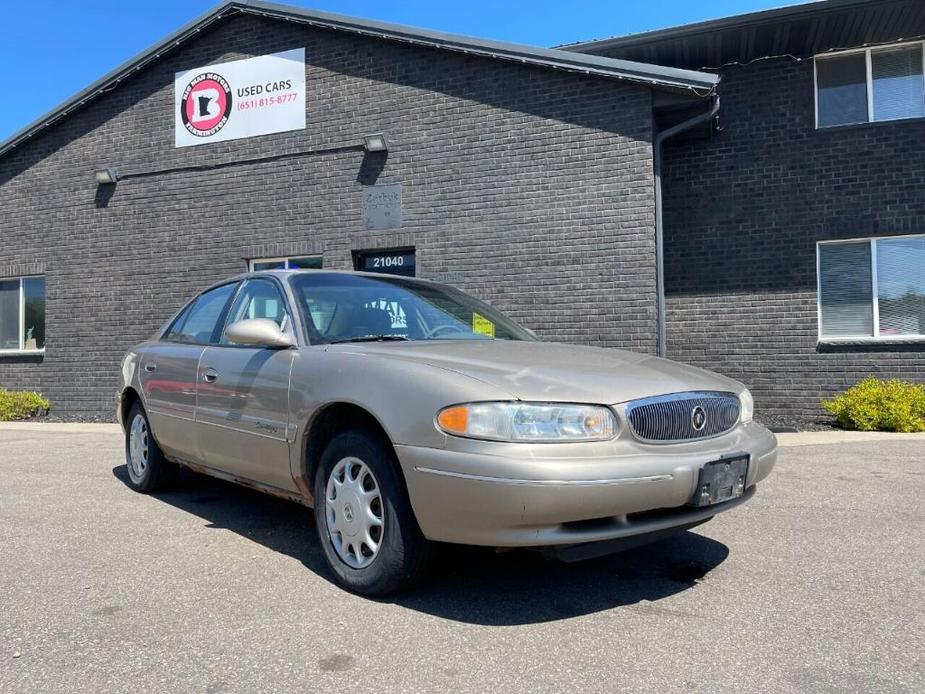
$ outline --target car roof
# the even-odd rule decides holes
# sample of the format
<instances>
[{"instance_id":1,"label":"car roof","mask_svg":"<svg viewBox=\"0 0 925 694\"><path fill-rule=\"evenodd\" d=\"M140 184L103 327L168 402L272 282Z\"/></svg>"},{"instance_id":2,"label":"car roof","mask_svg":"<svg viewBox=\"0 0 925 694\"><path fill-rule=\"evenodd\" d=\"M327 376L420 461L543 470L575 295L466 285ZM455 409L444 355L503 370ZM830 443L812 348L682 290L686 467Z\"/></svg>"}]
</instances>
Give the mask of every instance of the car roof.
<instances>
[{"instance_id":1,"label":"car roof","mask_svg":"<svg viewBox=\"0 0 925 694\"><path fill-rule=\"evenodd\" d=\"M441 283L424 278L416 277L409 277L384 273L378 273L349 270L327 269L272 269L245 272L223 280L212 285L203 291L231 282L257 277L270 277L287 278L298 275L347 275L380 279L387 278L412 281L431 284L440 285Z\"/></svg>"},{"instance_id":2,"label":"car roof","mask_svg":"<svg viewBox=\"0 0 925 694\"><path fill-rule=\"evenodd\" d=\"M379 273L351 270L334 269L301 268L297 269L276 269L253 271L244 274L244 276L267 275L280 275L289 276L303 274L320 274L347 275L366 276L374 278L391 277L398 277L405 279L428 281L423 278L413 277L407 277L385 273Z\"/></svg>"}]
</instances>

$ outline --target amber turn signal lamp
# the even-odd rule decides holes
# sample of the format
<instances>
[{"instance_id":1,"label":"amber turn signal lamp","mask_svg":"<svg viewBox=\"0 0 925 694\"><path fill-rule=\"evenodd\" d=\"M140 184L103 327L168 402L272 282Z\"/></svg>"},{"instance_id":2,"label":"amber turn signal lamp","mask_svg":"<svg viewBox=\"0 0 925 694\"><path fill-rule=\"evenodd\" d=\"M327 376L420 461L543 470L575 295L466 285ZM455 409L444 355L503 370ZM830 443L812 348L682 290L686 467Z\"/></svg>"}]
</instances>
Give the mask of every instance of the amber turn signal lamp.
<instances>
[{"instance_id":1,"label":"amber turn signal lamp","mask_svg":"<svg viewBox=\"0 0 925 694\"><path fill-rule=\"evenodd\" d=\"M465 406L454 406L445 409L440 412L437 418L437 422L441 429L449 433L462 434L466 433L468 424L468 408Z\"/></svg>"}]
</instances>

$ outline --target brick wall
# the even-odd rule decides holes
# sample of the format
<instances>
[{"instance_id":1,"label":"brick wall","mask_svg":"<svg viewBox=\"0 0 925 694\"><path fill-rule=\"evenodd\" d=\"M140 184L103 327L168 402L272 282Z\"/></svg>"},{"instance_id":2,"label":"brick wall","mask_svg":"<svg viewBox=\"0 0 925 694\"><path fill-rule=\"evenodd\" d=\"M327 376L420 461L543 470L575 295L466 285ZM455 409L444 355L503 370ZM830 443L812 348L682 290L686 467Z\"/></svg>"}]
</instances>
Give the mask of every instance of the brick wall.
<instances>
[{"instance_id":1,"label":"brick wall","mask_svg":"<svg viewBox=\"0 0 925 694\"><path fill-rule=\"evenodd\" d=\"M720 89L722 131L707 138L697 133L668 142L665 153L666 282L669 356L719 371L746 382L755 394L758 412L812 418L823 414L818 401L868 375L925 380L925 345L817 346L816 271L816 241L925 232L925 121L909 121L820 130L814 128L813 62L776 59L723 70Z\"/></svg>"},{"instance_id":2,"label":"brick wall","mask_svg":"<svg viewBox=\"0 0 925 694\"><path fill-rule=\"evenodd\" d=\"M151 334L195 290L244 269L244 258L253 255L322 252L326 267L347 268L353 249L416 245L419 276L455 272L459 286L504 310L546 338L654 352L653 210L650 90L609 81L239 15L226 20L0 160L0 269L41 262L47 277L47 350L44 357L0 357L0 386L39 389L54 401L58 414L87 415L112 412L120 358L126 348ZM307 128L303 131L179 149L173 147L173 72L302 46L307 50ZM362 232L359 204L362 183L402 183L402 228L394 233ZM199 171L182 170L126 179L108 190L94 185L93 170L108 165L134 174L308 151L315 153ZM391 150L383 161L344 147L377 130L388 132Z\"/></svg>"}]
</instances>

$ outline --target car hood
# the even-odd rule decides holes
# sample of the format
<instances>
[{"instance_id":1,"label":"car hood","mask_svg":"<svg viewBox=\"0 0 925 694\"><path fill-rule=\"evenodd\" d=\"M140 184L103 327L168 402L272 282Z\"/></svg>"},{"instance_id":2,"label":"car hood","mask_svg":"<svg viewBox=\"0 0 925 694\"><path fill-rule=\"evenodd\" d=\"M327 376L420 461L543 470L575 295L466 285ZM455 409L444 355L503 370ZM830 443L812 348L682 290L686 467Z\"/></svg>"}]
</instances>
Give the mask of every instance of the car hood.
<instances>
[{"instance_id":1,"label":"car hood","mask_svg":"<svg viewBox=\"0 0 925 694\"><path fill-rule=\"evenodd\" d=\"M524 400L614 404L649 396L687 391L704 390L740 392L744 387L736 381L705 370L650 356L616 349L589 347L557 343L496 340L433 340L424 341L339 344L330 348L378 358L412 361L465 375L506 391L514 398Z\"/></svg>"}]
</instances>

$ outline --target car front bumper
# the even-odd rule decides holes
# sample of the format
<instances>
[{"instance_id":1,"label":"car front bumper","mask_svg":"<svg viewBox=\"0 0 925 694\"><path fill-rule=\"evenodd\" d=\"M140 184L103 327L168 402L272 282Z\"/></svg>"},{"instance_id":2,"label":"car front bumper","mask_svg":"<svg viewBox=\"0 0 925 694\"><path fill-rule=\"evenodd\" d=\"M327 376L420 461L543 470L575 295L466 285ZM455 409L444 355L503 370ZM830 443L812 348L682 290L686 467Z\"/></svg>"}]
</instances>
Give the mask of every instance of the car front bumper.
<instances>
[{"instance_id":1,"label":"car front bumper","mask_svg":"<svg viewBox=\"0 0 925 694\"><path fill-rule=\"evenodd\" d=\"M627 538L695 525L752 497L757 483L768 475L776 462L776 438L768 430L754 422L739 426L723 436L704 441L666 445L645 445L624 435L606 444L560 444L551 445L495 444L454 439L443 449L396 445L415 516L425 536L436 541L502 547L566 545ZM738 499L708 507L687 506L694 493L703 464L741 452L750 455L745 494Z\"/></svg>"}]
</instances>

